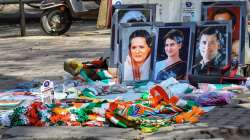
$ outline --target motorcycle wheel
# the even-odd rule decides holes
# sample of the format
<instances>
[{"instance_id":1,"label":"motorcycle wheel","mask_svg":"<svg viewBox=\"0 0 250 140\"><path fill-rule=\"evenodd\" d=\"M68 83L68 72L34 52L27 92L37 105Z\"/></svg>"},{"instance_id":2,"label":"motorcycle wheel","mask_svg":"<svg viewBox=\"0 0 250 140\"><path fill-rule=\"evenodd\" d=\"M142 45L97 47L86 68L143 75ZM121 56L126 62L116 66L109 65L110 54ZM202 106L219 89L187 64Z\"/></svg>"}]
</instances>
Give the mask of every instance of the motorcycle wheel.
<instances>
[{"instance_id":1,"label":"motorcycle wheel","mask_svg":"<svg viewBox=\"0 0 250 140\"><path fill-rule=\"evenodd\" d=\"M41 26L43 30L46 34L54 36L61 35L68 31L72 23L72 19L69 11L66 9L63 11L57 8L53 9L49 9L44 11L41 16Z\"/></svg>"}]
</instances>

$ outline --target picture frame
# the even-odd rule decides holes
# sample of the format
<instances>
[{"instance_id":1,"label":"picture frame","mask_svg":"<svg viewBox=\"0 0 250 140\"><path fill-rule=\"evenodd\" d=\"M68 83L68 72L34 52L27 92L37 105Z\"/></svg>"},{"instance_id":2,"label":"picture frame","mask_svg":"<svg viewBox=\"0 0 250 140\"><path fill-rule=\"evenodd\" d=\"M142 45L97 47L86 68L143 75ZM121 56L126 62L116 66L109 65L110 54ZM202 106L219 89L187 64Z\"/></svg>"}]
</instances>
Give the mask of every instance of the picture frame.
<instances>
[{"instance_id":1,"label":"picture frame","mask_svg":"<svg viewBox=\"0 0 250 140\"><path fill-rule=\"evenodd\" d=\"M202 2L201 9L201 16L203 21L208 20L227 20L231 19L232 21L232 57L236 57L238 60L240 64L245 64L245 44L246 46L245 40L247 35L246 30L246 18L247 10L246 5L247 5L246 1L219 1L215 2ZM246 47L249 48L249 47L250 46Z\"/></svg>"},{"instance_id":2,"label":"picture frame","mask_svg":"<svg viewBox=\"0 0 250 140\"><path fill-rule=\"evenodd\" d=\"M155 26L156 34L155 43L155 47L154 53L152 56L152 75L151 80L157 82L168 79L172 76L178 80L187 80L188 70L189 61L188 60L190 50L193 45L194 45L196 25L194 22L181 22L183 23L177 22L179 23L156 23ZM176 55L178 52L178 56ZM176 62L172 62L175 61L176 59ZM168 50L167 48L168 45Z\"/></svg>"},{"instance_id":3,"label":"picture frame","mask_svg":"<svg viewBox=\"0 0 250 140\"><path fill-rule=\"evenodd\" d=\"M119 49L120 55L118 64L119 68L119 79L120 83L125 83L128 85L132 85L139 82L143 82L148 81L150 80L151 72L151 56L153 52L154 48L154 43L153 43L155 39L153 31L153 23L149 22L149 23L145 22L147 23L121 23L119 27L120 32L119 33Z\"/></svg>"},{"instance_id":4,"label":"picture frame","mask_svg":"<svg viewBox=\"0 0 250 140\"><path fill-rule=\"evenodd\" d=\"M110 64L114 66L115 66L118 64L119 54L119 39L118 41L119 35L119 25L121 22L120 23L121 19L123 23L134 22L136 22L137 21L133 19L135 19L139 20L138 22L155 22L156 8L156 4L123 4L125 5L120 5L114 6L114 12L112 17L111 30L111 59ZM144 17L144 20L140 21L140 17L141 16L142 17L141 20ZM122 17L126 16L123 20ZM130 19L132 21L127 21ZM125 14L125 13L129 13L126 15ZM135 11L137 12L132 12ZM143 16L140 15L145 15Z\"/></svg>"},{"instance_id":5,"label":"picture frame","mask_svg":"<svg viewBox=\"0 0 250 140\"><path fill-rule=\"evenodd\" d=\"M195 45L191 48L189 56L188 77L191 83L219 83L219 79L223 76L222 69L226 66L231 63L231 59L232 29L232 25L231 21L203 21L198 24L196 30L196 38Z\"/></svg>"}]
</instances>

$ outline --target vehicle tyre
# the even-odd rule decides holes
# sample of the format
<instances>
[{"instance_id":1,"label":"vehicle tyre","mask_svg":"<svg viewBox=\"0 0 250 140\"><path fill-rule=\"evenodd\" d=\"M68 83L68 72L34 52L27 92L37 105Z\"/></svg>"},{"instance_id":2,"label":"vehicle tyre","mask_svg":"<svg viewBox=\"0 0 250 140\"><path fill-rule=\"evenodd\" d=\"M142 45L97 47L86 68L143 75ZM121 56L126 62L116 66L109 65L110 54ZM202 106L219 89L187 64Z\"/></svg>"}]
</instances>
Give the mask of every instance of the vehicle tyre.
<instances>
[{"instance_id":1,"label":"vehicle tyre","mask_svg":"<svg viewBox=\"0 0 250 140\"><path fill-rule=\"evenodd\" d=\"M62 35L63 34L69 30L72 23L72 18L68 9L64 9L63 11L58 8L52 8L54 9L49 9L44 11L41 16L41 26L43 30L46 34L54 36L58 35Z\"/></svg>"}]
</instances>

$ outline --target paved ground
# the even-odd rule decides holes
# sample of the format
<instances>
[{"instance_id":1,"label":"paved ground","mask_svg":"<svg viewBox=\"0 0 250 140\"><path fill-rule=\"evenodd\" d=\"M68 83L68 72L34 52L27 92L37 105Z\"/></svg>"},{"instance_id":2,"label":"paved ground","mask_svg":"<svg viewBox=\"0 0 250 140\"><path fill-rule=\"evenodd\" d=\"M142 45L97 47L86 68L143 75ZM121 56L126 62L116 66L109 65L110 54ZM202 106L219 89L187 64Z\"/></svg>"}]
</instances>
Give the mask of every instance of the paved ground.
<instances>
[{"instance_id":1,"label":"paved ground","mask_svg":"<svg viewBox=\"0 0 250 140\"><path fill-rule=\"evenodd\" d=\"M69 58L78 58L84 61L88 60L92 58L109 55L108 50L110 42L109 35L109 30L96 30L94 21L85 23L80 21L73 24L73 26L69 32L62 36L53 37L45 35L40 29L39 24L31 25L27 25L27 37L18 37L19 29L15 25L11 26L7 25L0 27L0 78L0 89L6 89L6 86L9 86L15 83L15 81L21 82L22 81L24 82L36 79L40 80L44 79L48 79L61 80L64 73L63 66L63 61Z\"/></svg>"},{"instance_id":2,"label":"paved ground","mask_svg":"<svg viewBox=\"0 0 250 140\"><path fill-rule=\"evenodd\" d=\"M83 61L90 60L88 59L103 56L108 56L109 40L109 30L96 30L95 26L98 10L92 10L84 14L83 20L78 20L74 22L69 32L68 32L62 36L52 37L54 36L47 36L42 30L39 23L41 11L37 9L34 9L26 5L25 6L26 24L27 22L26 31L27 37L20 37L18 5L5 5L3 9L0 9L0 68L0 91L12 88L17 83L35 80L42 81L46 79L62 80L62 77L64 73L63 66L63 61L69 58L77 58Z\"/></svg>"},{"instance_id":3,"label":"paved ground","mask_svg":"<svg viewBox=\"0 0 250 140\"><path fill-rule=\"evenodd\" d=\"M10 25L0 25L0 90L6 89L10 88L17 83L31 81L29 80L38 79L42 80L46 79L61 80L64 74L63 67L63 62L65 59L74 57L83 60L81 61L88 60L91 58L109 55L110 35L110 30L95 30L95 21L89 21L87 22L79 21L74 23L70 31L63 35L64 36L54 37L47 36L40 30L39 23L31 24L27 24L27 37L18 37L19 33L18 27L16 24ZM234 104L216 108L201 118L201 123L194 125L178 125L171 127L162 128L157 133L147 134L143 134L137 130L131 129L107 128L90 128L68 127L50 127L46 128L30 127L24 127L4 128L0 129L0 138L5 139L29 139L68 139L66 140L78 139L160 139L229 139L233 140L238 139L249 139L250 135L250 94L242 94L234 100Z\"/></svg>"}]
</instances>

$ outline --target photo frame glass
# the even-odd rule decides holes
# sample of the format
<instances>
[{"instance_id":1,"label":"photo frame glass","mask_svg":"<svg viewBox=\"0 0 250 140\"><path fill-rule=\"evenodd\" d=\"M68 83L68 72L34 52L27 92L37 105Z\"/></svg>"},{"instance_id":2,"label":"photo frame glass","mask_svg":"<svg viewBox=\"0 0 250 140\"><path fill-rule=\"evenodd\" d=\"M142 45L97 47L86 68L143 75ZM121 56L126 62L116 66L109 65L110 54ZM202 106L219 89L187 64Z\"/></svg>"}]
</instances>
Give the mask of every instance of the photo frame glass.
<instances>
[{"instance_id":1,"label":"photo frame glass","mask_svg":"<svg viewBox=\"0 0 250 140\"><path fill-rule=\"evenodd\" d=\"M122 23L119 29L121 31L119 36L120 54L120 65L119 63L120 69L120 80L121 82L130 83L150 80L151 64L151 56L153 52L154 48L154 44L152 43L154 40L154 36L152 32L153 27L151 23L138 23L134 24Z\"/></svg>"},{"instance_id":2,"label":"photo frame glass","mask_svg":"<svg viewBox=\"0 0 250 140\"><path fill-rule=\"evenodd\" d=\"M237 58L242 65L245 61L244 56L245 58L245 46L246 24L246 3L243 1L225 1L223 2L202 2L202 20L218 20L216 21L223 20L231 20L232 22L232 53L231 57L233 58Z\"/></svg>"},{"instance_id":3,"label":"photo frame glass","mask_svg":"<svg viewBox=\"0 0 250 140\"><path fill-rule=\"evenodd\" d=\"M204 76L213 76L218 77L222 76L222 69L230 62L231 56L231 34L230 30L231 30L230 22L228 22L224 21L223 23L217 22L207 22L203 23L197 27L196 42L196 44L192 50L192 57L193 59L191 65L191 74L197 76L197 75Z\"/></svg>"},{"instance_id":4,"label":"photo frame glass","mask_svg":"<svg viewBox=\"0 0 250 140\"><path fill-rule=\"evenodd\" d=\"M153 64L152 71L153 69L153 75L152 80L155 81L160 81L165 80L171 77L173 77L177 79L178 80L186 80L187 76L188 66L188 58L190 47L192 47L194 43L193 38L194 40L195 30L195 23L172 23L170 24L165 24L156 26L156 36L155 47L156 45L154 52L155 52L154 57L152 60Z\"/></svg>"},{"instance_id":5,"label":"photo frame glass","mask_svg":"<svg viewBox=\"0 0 250 140\"><path fill-rule=\"evenodd\" d=\"M112 18L112 24L111 47L111 58L113 62L111 63L116 64L118 63L119 55L119 48L118 50L119 43L118 37L119 39L119 24L122 23L144 22L154 22L155 20L156 9L156 5L154 4L149 4L139 5L130 4L126 5L120 5L116 7L115 6L115 11Z\"/></svg>"}]
</instances>

